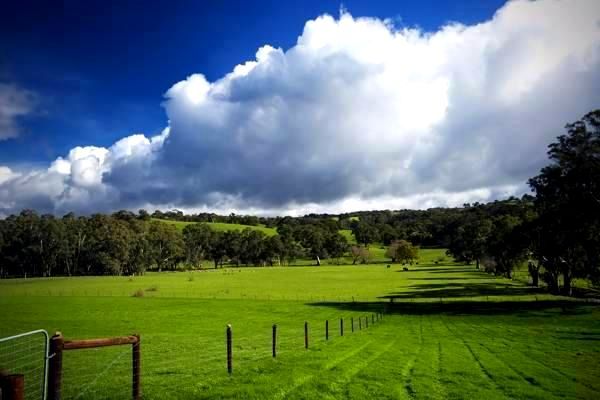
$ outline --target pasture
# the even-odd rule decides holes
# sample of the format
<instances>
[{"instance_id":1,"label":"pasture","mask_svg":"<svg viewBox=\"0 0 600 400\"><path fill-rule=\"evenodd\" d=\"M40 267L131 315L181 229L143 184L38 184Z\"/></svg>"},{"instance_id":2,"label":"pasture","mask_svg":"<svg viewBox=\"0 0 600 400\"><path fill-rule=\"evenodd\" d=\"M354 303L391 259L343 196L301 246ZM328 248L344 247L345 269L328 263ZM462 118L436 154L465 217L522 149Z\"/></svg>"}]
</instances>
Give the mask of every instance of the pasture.
<instances>
[{"instance_id":1,"label":"pasture","mask_svg":"<svg viewBox=\"0 0 600 400\"><path fill-rule=\"evenodd\" d=\"M600 398L600 310L597 306L543 294L518 282L489 275L445 258L442 250L421 250L421 262L405 271L397 264L388 269L385 264L350 266L238 268L196 272L163 273L132 277L90 277L14 280L0 281L0 337L35 328L62 331L66 338L79 339L140 333L142 338L142 391L145 399L193 398L318 399L374 398L391 399L578 399ZM65 353L64 398L126 398L130 397L129 354L125 348L106 348ZM225 324L233 324L234 370L230 377L225 367ZM271 324L279 325L278 358L271 358ZM385 309L385 319L364 330L364 317ZM303 321L310 323L310 348L304 350ZM324 340L324 320L330 320L330 340ZM339 336L339 318L345 321L345 335ZM351 333L350 318L354 318L355 331ZM358 331L358 317L362 317L362 329ZM141 289L143 297L131 296Z\"/></svg>"},{"instance_id":2,"label":"pasture","mask_svg":"<svg viewBox=\"0 0 600 400\"><path fill-rule=\"evenodd\" d=\"M216 231L225 231L236 230L240 231L246 229L256 230L264 233L269 236L275 235L277 232L275 228L271 228L260 225L247 225L230 223L210 222L205 222L203 223L209 226ZM173 225L179 230L182 231L187 226L191 224L196 224L196 222L191 222L171 220L159 219L154 218L153 220Z\"/></svg>"},{"instance_id":3,"label":"pasture","mask_svg":"<svg viewBox=\"0 0 600 400\"><path fill-rule=\"evenodd\" d=\"M216 231L229 231L233 230L240 231L246 229L256 230L264 233L269 236L277 234L276 228L272 228L261 225L247 225L230 223L208 222L203 222ZM179 230L182 231L187 225L198 223L196 222L191 222L160 219L154 218L153 220L173 225ZM349 244L355 244L356 242L351 230L347 229L342 229L338 232L345 237Z\"/></svg>"}]
</instances>

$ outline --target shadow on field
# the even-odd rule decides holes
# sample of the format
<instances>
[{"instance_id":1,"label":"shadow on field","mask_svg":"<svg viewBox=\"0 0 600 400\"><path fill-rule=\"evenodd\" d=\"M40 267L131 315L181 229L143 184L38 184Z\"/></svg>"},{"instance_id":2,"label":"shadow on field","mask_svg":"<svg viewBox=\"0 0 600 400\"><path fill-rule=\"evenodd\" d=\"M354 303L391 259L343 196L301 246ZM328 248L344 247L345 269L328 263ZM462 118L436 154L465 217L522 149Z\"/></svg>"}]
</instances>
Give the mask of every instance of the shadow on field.
<instances>
[{"instance_id":1,"label":"shadow on field","mask_svg":"<svg viewBox=\"0 0 600 400\"><path fill-rule=\"evenodd\" d=\"M458 283L452 282L443 282L441 283L427 283L410 286L405 289L401 292L379 296L383 299L428 299L451 298L469 297L486 296L520 296L544 293L542 289L524 286L520 284L492 282L471 283L467 282Z\"/></svg>"},{"instance_id":2,"label":"shadow on field","mask_svg":"<svg viewBox=\"0 0 600 400\"><path fill-rule=\"evenodd\" d=\"M446 277L445 276L444 281L450 281L457 280L455 281L472 280L488 280L491 278L488 276L483 276L477 275L479 276L457 277ZM438 281L441 279L437 277L424 277L422 278L412 278L409 280L414 281Z\"/></svg>"},{"instance_id":3,"label":"shadow on field","mask_svg":"<svg viewBox=\"0 0 600 400\"><path fill-rule=\"evenodd\" d=\"M534 312L536 317L552 317L557 315L570 315L589 314L600 305L566 300L543 300L538 301L497 301L492 302L476 301L428 302L406 302L400 303L378 302L353 303L331 302L308 303L308 305L335 308L339 310L351 312L370 312L383 311L388 314L420 315L435 314L468 315L502 315L521 314L525 317Z\"/></svg>"},{"instance_id":4,"label":"shadow on field","mask_svg":"<svg viewBox=\"0 0 600 400\"><path fill-rule=\"evenodd\" d=\"M464 268L448 266L441 267L410 267L408 271L399 270L395 271L400 273L413 272L420 272L441 273L463 273L468 272L479 273L481 272L473 268Z\"/></svg>"}]
</instances>

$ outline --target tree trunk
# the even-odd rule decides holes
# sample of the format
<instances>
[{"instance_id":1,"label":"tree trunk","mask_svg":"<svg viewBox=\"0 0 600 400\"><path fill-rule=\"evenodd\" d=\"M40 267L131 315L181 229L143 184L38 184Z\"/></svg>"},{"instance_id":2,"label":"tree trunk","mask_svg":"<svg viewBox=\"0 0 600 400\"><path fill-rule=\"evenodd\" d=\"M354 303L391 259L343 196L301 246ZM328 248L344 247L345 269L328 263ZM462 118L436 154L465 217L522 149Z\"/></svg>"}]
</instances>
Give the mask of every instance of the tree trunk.
<instances>
[{"instance_id":1,"label":"tree trunk","mask_svg":"<svg viewBox=\"0 0 600 400\"><path fill-rule=\"evenodd\" d=\"M572 294L572 278L570 274L571 273L567 273L563 274L563 287L562 291L564 295L569 296L573 295Z\"/></svg>"},{"instance_id":2,"label":"tree trunk","mask_svg":"<svg viewBox=\"0 0 600 400\"><path fill-rule=\"evenodd\" d=\"M476 260L476 269L479 270L480 268L480 261L478 257Z\"/></svg>"},{"instance_id":3,"label":"tree trunk","mask_svg":"<svg viewBox=\"0 0 600 400\"><path fill-rule=\"evenodd\" d=\"M537 269L531 272L533 273L531 274L532 278L532 286L537 287L539 286L539 272Z\"/></svg>"},{"instance_id":4,"label":"tree trunk","mask_svg":"<svg viewBox=\"0 0 600 400\"><path fill-rule=\"evenodd\" d=\"M547 282L549 290L552 294L557 294L559 293L558 274L550 274L550 276L548 276L544 279L548 281Z\"/></svg>"}]
</instances>

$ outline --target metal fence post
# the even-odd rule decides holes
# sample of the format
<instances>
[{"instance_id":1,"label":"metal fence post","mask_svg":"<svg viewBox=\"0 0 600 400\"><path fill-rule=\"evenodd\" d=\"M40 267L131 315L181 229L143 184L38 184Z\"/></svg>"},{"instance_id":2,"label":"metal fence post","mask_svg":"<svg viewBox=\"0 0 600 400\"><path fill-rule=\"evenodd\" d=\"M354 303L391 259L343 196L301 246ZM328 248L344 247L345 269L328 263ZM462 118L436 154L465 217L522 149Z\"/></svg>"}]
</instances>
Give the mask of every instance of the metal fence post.
<instances>
[{"instance_id":1,"label":"metal fence post","mask_svg":"<svg viewBox=\"0 0 600 400\"><path fill-rule=\"evenodd\" d=\"M308 327L308 322L305 321L304 326L304 333L305 349L308 349L309 345Z\"/></svg>"},{"instance_id":2,"label":"metal fence post","mask_svg":"<svg viewBox=\"0 0 600 400\"><path fill-rule=\"evenodd\" d=\"M227 357L227 369L229 374L232 374L232 329L231 324L228 324L226 330L226 335Z\"/></svg>"},{"instance_id":3,"label":"metal fence post","mask_svg":"<svg viewBox=\"0 0 600 400\"><path fill-rule=\"evenodd\" d=\"M340 318L340 336L343 336L344 334L344 327L343 318Z\"/></svg>"},{"instance_id":4,"label":"metal fence post","mask_svg":"<svg viewBox=\"0 0 600 400\"><path fill-rule=\"evenodd\" d=\"M276 356L277 335L277 325L275 324L273 324L272 329L272 355L274 359Z\"/></svg>"},{"instance_id":5,"label":"metal fence post","mask_svg":"<svg viewBox=\"0 0 600 400\"><path fill-rule=\"evenodd\" d=\"M329 338L329 324L328 320L326 320L325 329L325 339L328 340Z\"/></svg>"}]
</instances>

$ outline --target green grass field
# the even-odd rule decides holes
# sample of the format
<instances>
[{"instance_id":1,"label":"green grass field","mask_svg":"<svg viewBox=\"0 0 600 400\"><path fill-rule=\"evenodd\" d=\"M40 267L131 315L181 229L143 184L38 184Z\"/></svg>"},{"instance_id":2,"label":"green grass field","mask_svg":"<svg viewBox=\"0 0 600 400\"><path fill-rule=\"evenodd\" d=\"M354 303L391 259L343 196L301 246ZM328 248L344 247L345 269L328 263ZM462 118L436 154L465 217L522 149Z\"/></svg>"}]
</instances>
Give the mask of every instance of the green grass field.
<instances>
[{"instance_id":1,"label":"green grass field","mask_svg":"<svg viewBox=\"0 0 600 400\"><path fill-rule=\"evenodd\" d=\"M525 287L519 282L491 276L443 258L443 250L421 250L420 264L405 272L397 264L388 269L384 264L349 266L245 268L186 273L164 273L133 277L93 277L14 280L0 281L0 337L36 328L62 331L67 339L76 339L124 335L136 332L142 335L142 386L145 399L209 398L300 399L463 399L595 399L600 397L600 307L556 297ZM114 347L65 353L64 398L129 398L130 389L130 348ZM234 373L229 377L225 367L225 324L233 325L234 349ZM366 329L358 330L358 316L364 317L385 309L385 319ZM271 358L271 325L277 323L279 331L279 357ZM303 349L303 321L310 323L310 349ZM324 320L330 320L330 341L324 341ZM345 318L345 336L339 336L339 318ZM144 297L131 297L138 288L144 290ZM350 317L355 321L355 333L350 329Z\"/></svg>"}]
</instances>

